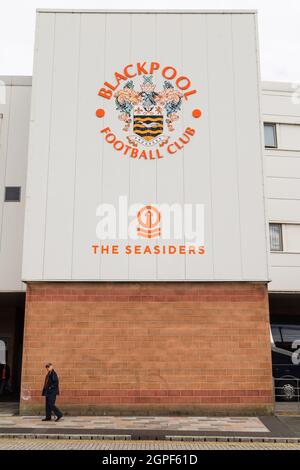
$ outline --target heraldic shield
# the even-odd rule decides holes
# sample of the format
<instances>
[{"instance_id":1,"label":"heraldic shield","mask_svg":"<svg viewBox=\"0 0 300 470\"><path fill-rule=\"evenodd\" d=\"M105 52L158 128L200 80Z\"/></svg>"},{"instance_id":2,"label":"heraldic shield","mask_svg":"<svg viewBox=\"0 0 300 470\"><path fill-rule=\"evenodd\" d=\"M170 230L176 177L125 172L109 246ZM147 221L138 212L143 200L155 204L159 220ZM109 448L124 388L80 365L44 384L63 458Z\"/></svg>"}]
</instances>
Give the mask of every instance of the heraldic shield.
<instances>
[{"instance_id":1,"label":"heraldic shield","mask_svg":"<svg viewBox=\"0 0 300 470\"><path fill-rule=\"evenodd\" d=\"M163 115L134 115L133 126L133 130L135 134L136 134L146 141L150 141L154 139L163 133Z\"/></svg>"}]
</instances>

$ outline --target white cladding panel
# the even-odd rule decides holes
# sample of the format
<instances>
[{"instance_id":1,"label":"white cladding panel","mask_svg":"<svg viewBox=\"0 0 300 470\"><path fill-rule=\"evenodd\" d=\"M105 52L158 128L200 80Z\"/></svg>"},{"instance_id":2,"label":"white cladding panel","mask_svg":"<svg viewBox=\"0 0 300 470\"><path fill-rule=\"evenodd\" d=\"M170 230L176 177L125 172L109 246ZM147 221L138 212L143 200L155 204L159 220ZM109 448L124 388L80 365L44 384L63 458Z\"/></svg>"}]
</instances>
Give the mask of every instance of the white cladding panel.
<instances>
[{"instance_id":1,"label":"white cladding panel","mask_svg":"<svg viewBox=\"0 0 300 470\"><path fill-rule=\"evenodd\" d=\"M270 178L296 178L300 179L300 154L299 157L293 156L294 157L287 156L281 157L283 158L278 157L268 156L265 157L265 176Z\"/></svg>"},{"instance_id":2,"label":"white cladding panel","mask_svg":"<svg viewBox=\"0 0 300 470\"><path fill-rule=\"evenodd\" d=\"M287 150L300 151L300 125L298 124L293 124L295 125L289 124L280 124L279 128L279 132L280 148L284 150Z\"/></svg>"},{"instance_id":3,"label":"white cladding panel","mask_svg":"<svg viewBox=\"0 0 300 470\"><path fill-rule=\"evenodd\" d=\"M287 198L285 199L276 198L272 199L269 198L267 201L268 213L268 217L270 222L275 222L282 223L287 222L296 223L300 223L300 200L292 200Z\"/></svg>"},{"instance_id":4,"label":"white cladding panel","mask_svg":"<svg viewBox=\"0 0 300 470\"><path fill-rule=\"evenodd\" d=\"M265 149L265 177L268 221L282 224L282 230L283 252L272 252L270 256L270 279L269 290L273 292L280 291L300 291L300 167L300 106L297 89L289 84L277 83L264 83L262 98L264 121L276 123L278 149Z\"/></svg>"},{"instance_id":5,"label":"white cladding panel","mask_svg":"<svg viewBox=\"0 0 300 470\"><path fill-rule=\"evenodd\" d=\"M23 272L23 280L268 280L263 187L262 155L257 56L256 18L254 13L240 14L119 13L83 12L69 13L39 12L37 22L26 212ZM181 116L176 125L175 140L189 126L197 131L185 148L173 155L151 161L123 156L105 141L99 130L107 126L122 140L126 140L114 101L96 96L105 81L113 82L115 72L122 72L125 65L153 61L165 66L175 67L179 74L189 77L197 93L183 103ZM102 203L118 205L119 196L127 196L129 204L178 204L181 208L185 203L204 204L206 255L94 255L90 246L96 242L97 207ZM106 243L119 245L121 253L126 244L152 245L169 244L177 246L187 243L185 239L123 241L112 237ZM106 114L101 120L95 116L96 109L102 107ZM199 120L191 116L195 108L201 108L202 116ZM162 89L163 79L156 71L157 87Z\"/></svg>"},{"instance_id":6,"label":"white cladding panel","mask_svg":"<svg viewBox=\"0 0 300 470\"><path fill-rule=\"evenodd\" d=\"M23 233L27 158L31 87L31 80L27 77L0 77L0 197L0 291L22 291L26 288L21 279ZM4 202L5 186L21 187L21 202Z\"/></svg>"},{"instance_id":7,"label":"white cladding panel","mask_svg":"<svg viewBox=\"0 0 300 470\"><path fill-rule=\"evenodd\" d=\"M293 200L300 200L300 188L299 179L291 177L292 178L285 178L275 177L267 179L267 197L272 198L280 199L282 200L286 199Z\"/></svg>"},{"instance_id":8,"label":"white cladding panel","mask_svg":"<svg viewBox=\"0 0 300 470\"><path fill-rule=\"evenodd\" d=\"M264 120L267 122L273 122L291 124L300 124L300 116L299 109L300 105L299 100L299 87L297 83L293 84L281 82L262 82L262 109L264 116Z\"/></svg>"},{"instance_id":9,"label":"white cladding panel","mask_svg":"<svg viewBox=\"0 0 300 470\"><path fill-rule=\"evenodd\" d=\"M300 250L300 224L285 224L283 228L284 230L285 246L286 251L291 252L298 253L298 258L299 260Z\"/></svg>"},{"instance_id":10,"label":"white cladding panel","mask_svg":"<svg viewBox=\"0 0 300 470\"><path fill-rule=\"evenodd\" d=\"M269 93L265 90L263 90L262 102L263 110L265 116L265 120L268 122L274 121L274 116L282 115L282 119L278 122L291 122L300 123L299 115L298 106L295 106L295 102L292 101L291 96L286 93L281 95L280 92L274 93Z\"/></svg>"}]
</instances>

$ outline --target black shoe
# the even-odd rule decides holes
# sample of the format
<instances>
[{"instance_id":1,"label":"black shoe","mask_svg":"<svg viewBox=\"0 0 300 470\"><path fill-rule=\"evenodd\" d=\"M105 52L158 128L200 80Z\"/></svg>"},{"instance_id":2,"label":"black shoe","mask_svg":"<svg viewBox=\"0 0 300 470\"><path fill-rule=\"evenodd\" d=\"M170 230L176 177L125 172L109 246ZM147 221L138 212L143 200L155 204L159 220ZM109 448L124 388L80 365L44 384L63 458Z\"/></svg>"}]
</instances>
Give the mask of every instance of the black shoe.
<instances>
[{"instance_id":1,"label":"black shoe","mask_svg":"<svg viewBox=\"0 0 300 470\"><path fill-rule=\"evenodd\" d=\"M43 421L51 421L51 418L45 418L43 419L41 420Z\"/></svg>"},{"instance_id":2,"label":"black shoe","mask_svg":"<svg viewBox=\"0 0 300 470\"><path fill-rule=\"evenodd\" d=\"M55 422L57 422L64 416L62 415L57 417L56 416Z\"/></svg>"}]
</instances>

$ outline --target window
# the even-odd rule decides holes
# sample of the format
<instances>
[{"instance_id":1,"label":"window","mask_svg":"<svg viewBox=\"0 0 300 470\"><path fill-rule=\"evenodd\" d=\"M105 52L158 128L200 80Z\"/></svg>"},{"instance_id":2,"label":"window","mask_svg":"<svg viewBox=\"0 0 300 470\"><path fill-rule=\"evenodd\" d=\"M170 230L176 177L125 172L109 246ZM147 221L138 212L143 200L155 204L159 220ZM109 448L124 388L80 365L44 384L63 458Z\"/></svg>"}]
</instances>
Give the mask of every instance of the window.
<instances>
[{"instance_id":1,"label":"window","mask_svg":"<svg viewBox=\"0 0 300 470\"><path fill-rule=\"evenodd\" d=\"M292 342L298 340L299 342L300 338L300 328L296 326L294 327L287 327L281 328L281 332L283 340L283 342Z\"/></svg>"},{"instance_id":2,"label":"window","mask_svg":"<svg viewBox=\"0 0 300 470\"><path fill-rule=\"evenodd\" d=\"M4 340L2 339L0 339L0 364L5 364L6 362L6 344Z\"/></svg>"},{"instance_id":3,"label":"window","mask_svg":"<svg viewBox=\"0 0 300 470\"><path fill-rule=\"evenodd\" d=\"M276 326L271 325L271 330L273 339L275 343L280 342L282 342L280 331L279 327L274 327Z\"/></svg>"},{"instance_id":4,"label":"window","mask_svg":"<svg viewBox=\"0 0 300 470\"><path fill-rule=\"evenodd\" d=\"M271 251L283 251L282 230L282 224L275 223L271 223L269 226L270 238L270 247Z\"/></svg>"},{"instance_id":5,"label":"window","mask_svg":"<svg viewBox=\"0 0 300 470\"><path fill-rule=\"evenodd\" d=\"M9 187L5 187L5 202L19 202L21 197L21 187L15 187L11 186Z\"/></svg>"},{"instance_id":6,"label":"window","mask_svg":"<svg viewBox=\"0 0 300 470\"><path fill-rule=\"evenodd\" d=\"M277 148L277 139L276 124L265 123L264 126L265 148Z\"/></svg>"}]
</instances>

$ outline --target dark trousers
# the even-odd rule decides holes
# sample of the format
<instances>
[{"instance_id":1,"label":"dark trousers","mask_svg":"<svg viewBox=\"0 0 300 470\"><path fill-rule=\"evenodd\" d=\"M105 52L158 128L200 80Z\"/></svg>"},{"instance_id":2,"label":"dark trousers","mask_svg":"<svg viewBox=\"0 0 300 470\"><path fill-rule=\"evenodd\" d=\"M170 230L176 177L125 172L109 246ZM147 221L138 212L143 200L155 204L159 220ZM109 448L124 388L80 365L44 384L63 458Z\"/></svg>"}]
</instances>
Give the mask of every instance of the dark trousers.
<instances>
[{"instance_id":1,"label":"dark trousers","mask_svg":"<svg viewBox=\"0 0 300 470\"><path fill-rule=\"evenodd\" d=\"M55 406L56 396L55 394L50 394L52 395L46 396L46 418L51 418L52 411L57 417L61 417L62 416L62 412Z\"/></svg>"}]
</instances>

